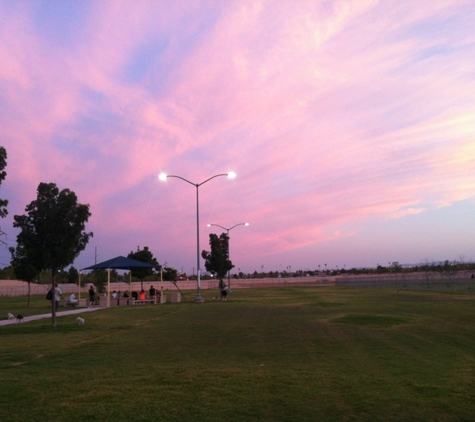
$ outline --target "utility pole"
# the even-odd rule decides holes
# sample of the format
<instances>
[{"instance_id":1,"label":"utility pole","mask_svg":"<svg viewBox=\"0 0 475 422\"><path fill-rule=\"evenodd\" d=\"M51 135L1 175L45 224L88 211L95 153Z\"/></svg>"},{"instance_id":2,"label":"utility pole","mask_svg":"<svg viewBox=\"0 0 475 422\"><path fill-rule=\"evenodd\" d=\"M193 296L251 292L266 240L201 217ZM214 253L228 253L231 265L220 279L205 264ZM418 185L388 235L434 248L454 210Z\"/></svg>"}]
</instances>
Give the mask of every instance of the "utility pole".
<instances>
[{"instance_id":1,"label":"utility pole","mask_svg":"<svg viewBox=\"0 0 475 422\"><path fill-rule=\"evenodd\" d=\"M0 236L6 236L6 233L1 230L1 227L0 229ZM0 243L4 245L7 245L7 243L1 239L0 238Z\"/></svg>"}]
</instances>

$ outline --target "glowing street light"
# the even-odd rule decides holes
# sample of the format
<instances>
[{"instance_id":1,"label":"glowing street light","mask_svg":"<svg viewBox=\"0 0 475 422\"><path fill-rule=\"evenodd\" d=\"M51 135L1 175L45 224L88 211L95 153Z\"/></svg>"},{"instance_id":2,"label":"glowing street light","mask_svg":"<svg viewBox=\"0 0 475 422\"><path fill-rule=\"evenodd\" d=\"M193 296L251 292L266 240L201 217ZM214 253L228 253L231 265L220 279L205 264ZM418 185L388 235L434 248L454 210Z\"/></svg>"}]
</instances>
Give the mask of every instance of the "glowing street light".
<instances>
[{"instance_id":1,"label":"glowing street light","mask_svg":"<svg viewBox=\"0 0 475 422\"><path fill-rule=\"evenodd\" d=\"M215 226L222 228L222 229L227 231L228 241L228 260L230 255L229 250L229 242L230 238L229 234L230 230L231 230L236 227L241 225L248 226L249 226L249 223L245 222L247 223L239 223L229 228L226 228L220 225L216 224L209 224L207 225L208 227ZM228 287L231 288L230 279L230 270L228 270Z\"/></svg>"},{"instance_id":2,"label":"glowing street light","mask_svg":"<svg viewBox=\"0 0 475 422\"><path fill-rule=\"evenodd\" d=\"M200 274L200 257L199 234L199 187L204 184L213 179L221 176L225 176L229 179L234 179L237 175L233 172L228 173L218 174L211 177L200 183L194 183L180 176L174 175L168 175L162 172L158 177L160 181L165 181L169 178L177 178L182 180L196 187L196 210L197 232L197 296L194 303L201 303L205 300L201 297Z\"/></svg>"}]
</instances>

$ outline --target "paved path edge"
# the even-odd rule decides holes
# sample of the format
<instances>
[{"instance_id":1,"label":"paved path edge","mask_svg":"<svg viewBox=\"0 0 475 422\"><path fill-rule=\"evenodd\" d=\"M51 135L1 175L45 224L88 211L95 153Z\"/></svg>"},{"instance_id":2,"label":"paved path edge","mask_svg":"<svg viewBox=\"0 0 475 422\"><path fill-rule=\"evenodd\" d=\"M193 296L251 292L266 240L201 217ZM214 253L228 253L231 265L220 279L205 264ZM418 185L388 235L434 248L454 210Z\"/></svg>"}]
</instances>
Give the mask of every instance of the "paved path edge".
<instances>
[{"instance_id":1,"label":"paved path edge","mask_svg":"<svg viewBox=\"0 0 475 422\"><path fill-rule=\"evenodd\" d=\"M83 308L66 311L62 311L56 312L56 316L59 317L77 314L95 311L106 308L95 307L93 308ZM41 319L52 318L51 312L46 314L36 315L31 316L27 316L23 318L23 322L27 322ZM7 320L0 320L0 326L3 326L20 323L15 319L11 320L5 319Z\"/></svg>"}]
</instances>

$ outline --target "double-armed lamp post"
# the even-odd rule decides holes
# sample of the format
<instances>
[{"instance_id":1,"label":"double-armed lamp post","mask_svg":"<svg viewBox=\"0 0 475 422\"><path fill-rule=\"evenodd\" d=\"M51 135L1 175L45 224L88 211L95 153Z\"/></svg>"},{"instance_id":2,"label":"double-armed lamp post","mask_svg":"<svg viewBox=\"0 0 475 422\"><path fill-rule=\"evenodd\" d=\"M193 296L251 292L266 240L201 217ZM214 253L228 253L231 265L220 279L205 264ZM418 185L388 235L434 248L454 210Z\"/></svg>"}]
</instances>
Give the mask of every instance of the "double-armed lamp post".
<instances>
[{"instance_id":1,"label":"double-armed lamp post","mask_svg":"<svg viewBox=\"0 0 475 422\"><path fill-rule=\"evenodd\" d=\"M228 260L230 256L229 249L229 242L230 238L229 234L230 230L231 230L236 227L241 225L248 226L249 226L249 223L245 222L247 223L239 223L229 228L226 228L220 225L216 224L209 224L207 225L208 227L215 226L222 228L224 230L226 230L228 238ZM231 289L230 278L230 270L228 270L228 288Z\"/></svg>"},{"instance_id":2,"label":"double-armed lamp post","mask_svg":"<svg viewBox=\"0 0 475 422\"><path fill-rule=\"evenodd\" d=\"M225 176L230 179L234 179L237 175L233 172L228 173L218 174L211 177L200 183L194 183L180 176L172 175L168 175L162 172L159 176L160 181L165 181L169 178L177 178L182 180L196 187L196 211L197 233L197 296L194 303L201 303L205 300L201 297L200 274L200 253L199 230L199 187L204 184L213 179L221 176Z\"/></svg>"}]
</instances>

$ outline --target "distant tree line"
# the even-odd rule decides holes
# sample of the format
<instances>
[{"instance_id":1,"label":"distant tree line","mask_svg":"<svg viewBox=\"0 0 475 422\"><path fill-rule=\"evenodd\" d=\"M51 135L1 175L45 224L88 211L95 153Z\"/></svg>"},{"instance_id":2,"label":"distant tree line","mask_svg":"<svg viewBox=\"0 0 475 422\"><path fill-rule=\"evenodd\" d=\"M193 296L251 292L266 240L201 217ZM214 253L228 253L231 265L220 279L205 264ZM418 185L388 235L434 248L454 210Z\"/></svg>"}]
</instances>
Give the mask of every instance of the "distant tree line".
<instances>
[{"instance_id":1,"label":"distant tree line","mask_svg":"<svg viewBox=\"0 0 475 422\"><path fill-rule=\"evenodd\" d=\"M239 270L231 275L235 279L280 278L316 276L361 275L401 274L412 273L428 273L448 276L449 273L457 273L461 271L475 271L475 263L459 261L452 261L447 260L440 262L423 263L405 268L399 264L395 265L391 264L386 266L379 265L375 268L339 268L323 270L298 270L291 272L287 270L281 271L255 271L251 273L246 273ZM82 274L82 283L92 283L99 286L107 284L107 270L95 270ZM57 282L61 284L77 284L79 279L79 270L72 266L65 270L57 273ZM163 281L195 280L197 275L188 275L184 273L179 273L175 268L163 267ZM129 272L111 270L111 282L129 282L130 278ZM0 279L18 279L10 265L0 270ZM132 272L132 281L156 281L160 275L157 270L141 279ZM33 282L44 284L50 281L52 274L48 271L41 271ZM202 274L201 279L206 280L215 279L216 275L211 272Z\"/></svg>"}]
</instances>

